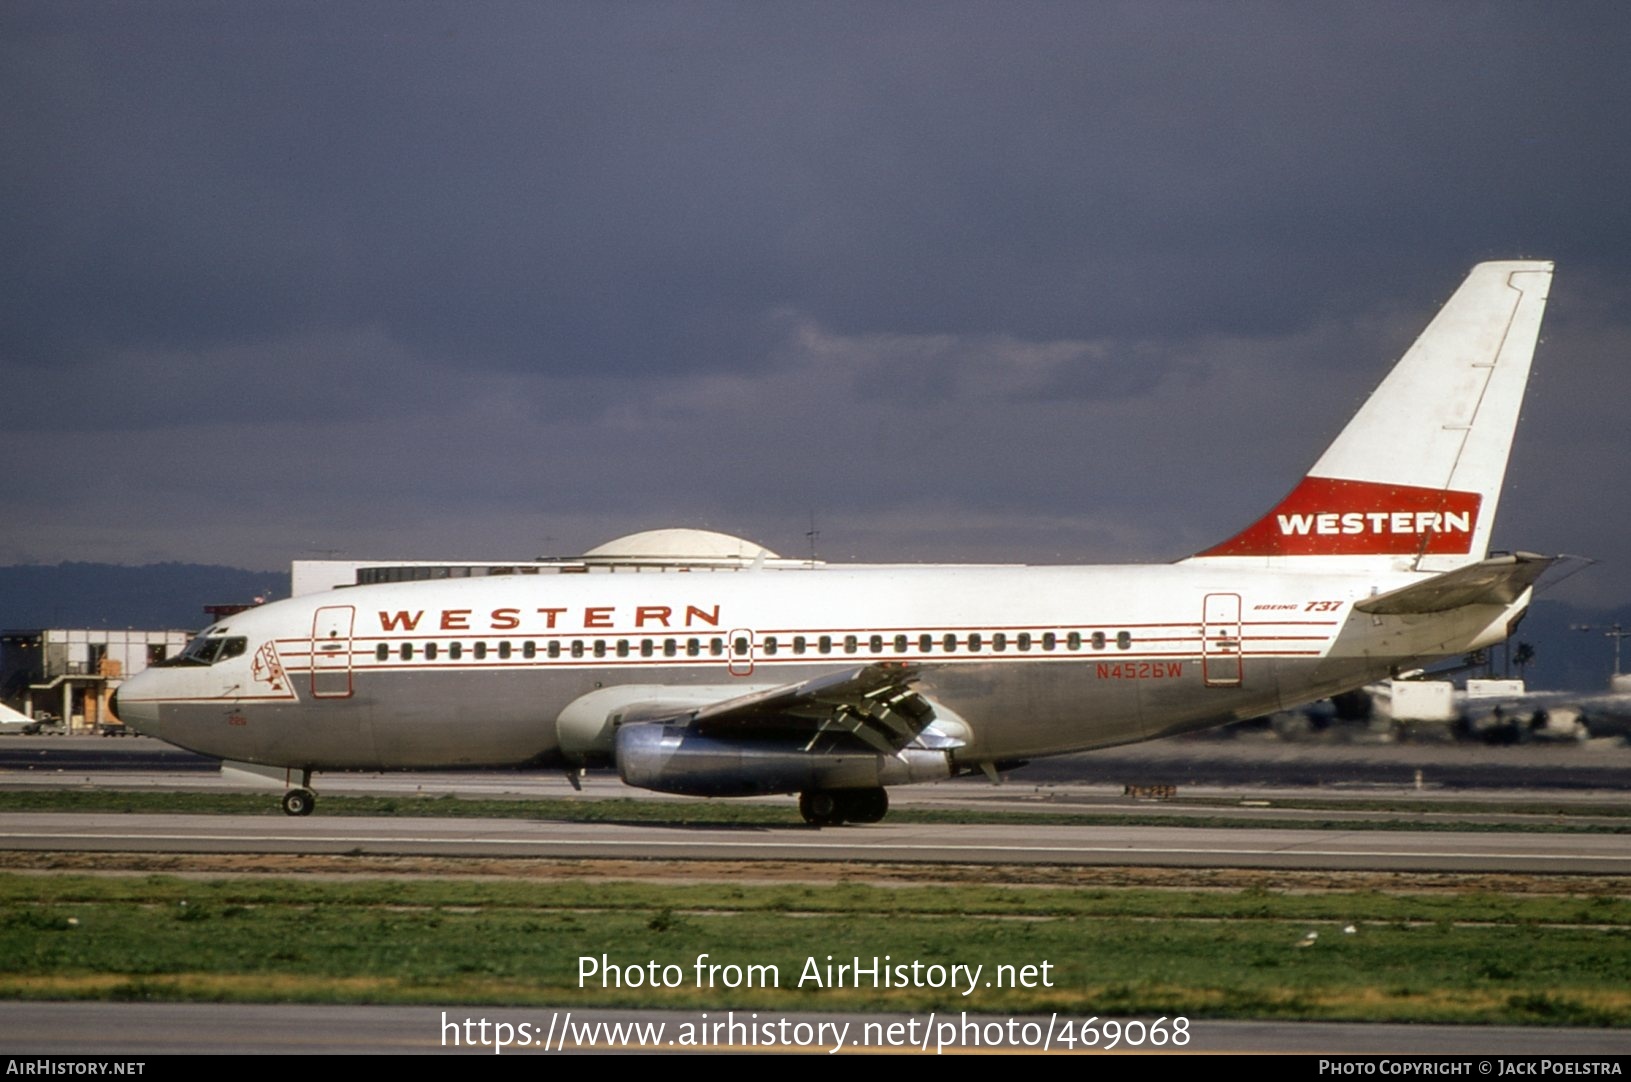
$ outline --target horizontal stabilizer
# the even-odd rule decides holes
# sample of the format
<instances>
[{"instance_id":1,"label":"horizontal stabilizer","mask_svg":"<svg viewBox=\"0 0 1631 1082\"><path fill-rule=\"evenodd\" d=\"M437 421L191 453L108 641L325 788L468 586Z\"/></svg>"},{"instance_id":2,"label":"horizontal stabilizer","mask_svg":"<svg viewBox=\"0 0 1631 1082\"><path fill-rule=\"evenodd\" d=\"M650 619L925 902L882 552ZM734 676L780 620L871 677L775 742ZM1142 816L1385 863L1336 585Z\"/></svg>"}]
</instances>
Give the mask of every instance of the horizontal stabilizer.
<instances>
[{"instance_id":1,"label":"horizontal stabilizer","mask_svg":"<svg viewBox=\"0 0 1631 1082\"><path fill-rule=\"evenodd\" d=\"M1438 613L1470 605L1508 605L1517 600L1557 559L1528 553L1516 553L1491 558L1355 603L1357 611L1378 615L1400 615Z\"/></svg>"}]
</instances>

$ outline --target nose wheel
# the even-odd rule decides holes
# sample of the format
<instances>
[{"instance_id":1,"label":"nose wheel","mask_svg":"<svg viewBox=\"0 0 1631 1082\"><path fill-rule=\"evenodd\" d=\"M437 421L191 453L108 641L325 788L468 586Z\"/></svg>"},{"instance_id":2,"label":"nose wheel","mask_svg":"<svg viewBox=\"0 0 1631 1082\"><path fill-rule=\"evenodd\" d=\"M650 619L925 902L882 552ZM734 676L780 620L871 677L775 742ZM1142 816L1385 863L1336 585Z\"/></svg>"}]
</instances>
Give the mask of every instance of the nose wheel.
<instances>
[{"instance_id":1,"label":"nose wheel","mask_svg":"<svg viewBox=\"0 0 1631 1082\"><path fill-rule=\"evenodd\" d=\"M281 805L286 814L292 816L309 816L315 808L316 794L307 788L293 788L286 791L282 798Z\"/></svg>"},{"instance_id":2,"label":"nose wheel","mask_svg":"<svg viewBox=\"0 0 1631 1082\"><path fill-rule=\"evenodd\" d=\"M856 823L876 823L884 818L888 809L888 796L884 788L849 790L813 790L802 792L799 799L800 813L807 823L817 826L839 825L845 822Z\"/></svg>"}]
</instances>

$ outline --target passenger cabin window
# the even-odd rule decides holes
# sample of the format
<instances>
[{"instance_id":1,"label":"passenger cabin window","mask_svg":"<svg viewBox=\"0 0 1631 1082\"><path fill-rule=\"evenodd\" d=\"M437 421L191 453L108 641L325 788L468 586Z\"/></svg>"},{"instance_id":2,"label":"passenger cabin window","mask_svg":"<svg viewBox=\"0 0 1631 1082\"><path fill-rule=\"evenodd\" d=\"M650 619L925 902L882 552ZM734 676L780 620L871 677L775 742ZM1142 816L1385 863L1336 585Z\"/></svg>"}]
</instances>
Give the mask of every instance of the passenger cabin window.
<instances>
[{"instance_id":1,"label":"passenger cabin window","mask_svg":"<svg viewBox=\"0 0 1631 1082\"><path fill-rule=\"evenodd\" d=\"M776 636L769 636L764 639L762 644L765 655L773 655L777 652L778 646Z\"/></svg>"},{"instance_id":2,"label":"passenger cabin window","mask_svg":"<svg viewBox=\"0 0 1631 1082\"><path fill-rule=\"evenodd\" d=\"M616 645L616 652L618 657L625 658L629 656L630 648L628 640L624 639L618 639Z\"/></svg>"},{"instance_id":3,"label":"passenger cabin window","mask_svg":"<svg viewBox=\"0 0 1631 1082\"><path fill-rule=\"evenodd\" d=\"M424 652L426 660L434 660L438 657L439 651L439 643L431 642L425 645Z\"/></svg>"},{"instance_id":4,"label":"passenger cabin window","mask_svg":"<svg viewBox=\"0 0 1631 1082\"><path fill-rule=\"evenodd\" d=\"M449 657L453 660L457 660L461 658L463 650L463 643L455 641L449 645Z\"/></svg>"},{"instance_id":5,"label":"passenger cabin window","mask_svg":"<svg viewBox=\"0 0 1631 1082\"><path fill-rule=\"evenodd\" d=\"M536 658L537 649L536 644L533 640L529 640L523 643L523 658L530 660Z\"/></svg>"},{"instance_id":6,"label":"passenger cabin window","mask_svg":"<svg viewBox=\"0 0 1631 1082\"><path fill-rule=\"evenodd\" d=\"M1122 631L1117 633L1117 648L1123 650L1131 649L1132 641L1132 637L1130 632L1126 631Z\"/></svg>"},{"instance_id":7,"label":"passenger cabin window","mask_svg":"<svg viewBox=\"0 0 1631 1082\"><path fill-rule=\"evenodd\" d=\"M663 647L664 656L671 658L677 656L678 650L678 645L675 639L670 638L664 640Z\"/></svg>"},{"instance_id":8,"label":"passenger cabin window","mask_svg":"<svg viewBox=\"0 0 1631 1082\"><path fill-rule=\"evenodd\" d=\"M858 640L856 635L847 635L844 639L843 648L845 653L852 654L856 652L858 645Z\"/></svg>"},{"instance_id":9,"label":"passenger cabin window","mask_svg":"<svg viewBox=\"0 0 1631 1082\"><path fill-rule=\"evenodd\" d=\"M1106 645L1106 637L1104 632L1102 630L1093 632L1091 642L1093 650L1103 650Z\"/></svg>"},{"instance_id":10,"label":"passenger cabin window","mask_svg":"<svg viewBox=\"0 0 1631 1082\"><path fill-rule=\"evenodd\" d=\"M796 655L805 653L807 644L804 636L795 636L793 639L793 651Z\"/></svg>"},{"instance_id":11,"label":"passenger cabin window","mask_svg":"<svg viewBox=\"0 0 1631 1082\"><path fill-rule=\"evenodd\" d=\"M404 661L412 660L414 653L414 648L412 643L404 642L399 646L399 656Z\"/></svg>"},{"instance_id":12,"label":"passenger cabin window","mask_svg":"<svg viewBox=\"0 0 1631 1082\"><path fill-rule=\"evenodd\" d=\"M1021 632L1016 637L1016 644L1019 650L1023 651L1027 651L1031 648L1032 642L1032 637L1030 633L1026 632Z\"/></svg>"},{"instance_id":13,"label":"passenger cabin window","mask_svg":"<svg viewBox=\"0 0 1631 1082\"><path fill-rule=\"evenodd\" d=\"M724 640L716 637L709 640L709 651L711 656L717 657L724 654Z\"/></svg>"},{"instance_id":14,"label":"passenger cabin window","mask_svg":"<svg viewBox=\"0 0 1631 1082\"><path fill-rule=\"evenodd\" d=\"M896 653L905 653L908 648L908 637L903 634L897 634L894 638L894 649Z\"/></svg>"},{"instance_id":15,"label":"passenger cabin window","mask_svg":"<svg viewBox=\"0 0 1631 1082\"><path fill-rule=\"evenodd\" d=\"M1041 641L1042 649L1046 651L1050 651L1054 650L1057 644L1057 639L1055 633L1051 632L1047 632L1042 634Z\"/></svg>"},{"instance_id":16,"label":"passenger cabin window","mask_svg":"<svg viewBox=\"0 0 1631 1082\"><path fill-rule=\"evenodd\" d=\"M827 654L831 652L832 646L832 636L824 635L819 637L818 642L818 649L820 653Z\"/></svg>"},{"instance_id":17,"label":"passenger cabin window","mask_svg":"<svg viewBox=\"0 0 1631 1082\"><path fill-rule=\"evenodd\" d=\"M743 636L738 636L733 641L733 651L736 657L745 657L749 651L749 643L747 638Z\"/></svg>"},{"instance_id":18,"label":"passenger cabin window","mask_svg":"<svg viewBox=\"0 0 1631 1082\"><path fill-rule=\"evenodd\" d=\"M686 652L688 656L695 657L700 656L700 641L696 638L691 638L686 641Z\"/></svg>"},{"instance_id":19,"label":"passenger cabin window","mask_svg":"<svg viewBox=\"0 0 1631 1082\"><path fill-rule=\"evenodd\" d=\"M944 651L948 653L955 652L958 643L957 636L953 633L948 633L943 636L942 644Z\"/></svg>"},{"instance_id":20,"label":"passenger cabin window","mask_svg":"<svg viewBox=\"0 0 1631 1082\"><path fill-rule=\"evenodd\" d=\"M585 654L584 644L582 640L573 640L571 644L571 656L575 658L582 658Z\"/></svg>"},{"instance_id":21,"label":"passenger cabin window","mask_svg":"<svg viewBox=\"0 0 1631 1082\"><path fill-rule=\"evenodd\" d=\"M375 656L377 661L383 662L387 660L389 653L389 644L381 643L376 646Z\"/></svg>"},{"instance_id":22,"label":"passenger cabin window","mask_svg":"<svg viewBox=\"0 0 1631 1082\"><path fill-rule=\"evenodd\" d=\"M507 640L500 642L498 646L498 657L502 660L506 660L510 658L512 653L512 644Z\"/></svg>"},{"instance_id":23,"label":"passenger cabin window","mask_svg":"<svg viewBox=\"0 0 1631 1082\"><path fill-rule=\"evenodd\" d=\"M473 651L474 658L478 660L485 659L488 649L486 642L479 641L474 644Z\"/></svg>"},{"instance_id":24,"label":"passenger cabin window","mask_svg":"<svg viewBox=\"0 0 1631 1082\"><path fill-rule=\"evenodd\" d=\"M642 657L649 658L654 655L654 643L652 639L641 639L640 652Z\"/></svg>"},{"instance_id":25,"label":"passenger cabin window","mask_svg":"<svg viewBox=\"0 0 1631 1082\"><path fill-rule=\"evenodd\" d=\"M1080 632L1073 631L1067 635L1067 645L1070 650L1075 651L1080 649L1082 644L1082 638Z\"/></svg>"},{"instance_id":26,"label":"passenger cabin window","mask_svg":"<svg viewBox=\"0 0 1631 1082\"><path fill-rule=\"evenodd\" d=\"M1005 650L1007 646L1007 637L1005 633L1001 632L995 632L992 636L992 648L994 651L1001 652Z\"/></svg>"},{"instance_id":27,"label":"passenger cabin window","mask_svg":"<svg viewBox=\"0 0 1631 1082\"><path fill-rule=\"evenodd\" d=\"M968 637L968 647L970 651L977 652L982 649L983 643L983 636L977 632L973 632Z\"/></svg>"},{"instance_id":28,"label":"passenger cabin window","mask_svg":"<svg viewBox=\"0 0 1631 1082\"><path fill-rule=\"evenodd\" d=\"M933 636L927 633L922 633L919 638L919 650L923 653L928 653L932 652L933 644Z\"/></svg>"},{"instance_id":29,"label":"passenger cabin window","mask_svg":"<svg viewBox=\"0 0 1631 1082\"><path fill-rule=\"evenodd\" d=\"M880 653L883 649L883 637L880 635L872 635L869 640L869 648L872 653Z\"/></svg>"}]
</instances>

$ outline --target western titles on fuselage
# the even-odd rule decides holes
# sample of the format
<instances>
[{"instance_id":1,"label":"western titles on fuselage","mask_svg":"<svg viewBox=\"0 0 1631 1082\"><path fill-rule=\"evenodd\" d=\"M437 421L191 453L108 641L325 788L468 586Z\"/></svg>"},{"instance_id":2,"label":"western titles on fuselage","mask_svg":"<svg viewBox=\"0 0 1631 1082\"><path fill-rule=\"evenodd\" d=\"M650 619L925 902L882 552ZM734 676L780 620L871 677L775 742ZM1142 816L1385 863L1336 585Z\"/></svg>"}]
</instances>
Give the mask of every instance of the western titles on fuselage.
<instances>
[{"instance_id":1,"label":"western titles on fuselage","mask_svg":"<svg viewBox=\"0 0 1631 1082\"><path fill-rule=\"evenodd\" d=\"M542 617L542 629L549 630L574 626L584 630L611 629L627 624L629 618L614 605L590 605L575 609L565 606L540 606L524 616L523 608L506 606L493 609L483 617L468 609L441 609L431 626L443 631L471 631L471 619L486 620L489 631L522 630L524 619L530 620L534 616ZM720 606L716 603L707 607L687 603L678 616L674 605L633 605L632 625L635 630L678 627L720 627ZM397 630L416 631L425 616L425 610L400 609L394 612L378 611L379 629L384 632Z\"/></svg>"}]
</instances>

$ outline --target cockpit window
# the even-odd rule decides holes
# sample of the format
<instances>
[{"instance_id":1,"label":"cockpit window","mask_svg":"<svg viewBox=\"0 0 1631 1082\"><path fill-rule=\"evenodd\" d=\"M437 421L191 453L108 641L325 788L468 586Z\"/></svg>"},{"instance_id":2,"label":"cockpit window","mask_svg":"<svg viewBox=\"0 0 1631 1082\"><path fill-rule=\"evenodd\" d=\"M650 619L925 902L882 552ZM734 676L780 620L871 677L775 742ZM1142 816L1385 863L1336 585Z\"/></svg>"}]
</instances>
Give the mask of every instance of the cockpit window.
<instances>
[{"instance_id":1,"label":"cockpit window","mask_svg":"<svg viewBox=\"0 0 1631 1082\"><path fill-rule=\"evenodd\" d=\"M207 632L194 638L174 657L157 663L152 667L191 666L208 666L243 655L247 648L247 639L243 637L227 637L213 636Z\"/></svg>"}]
</instances>

